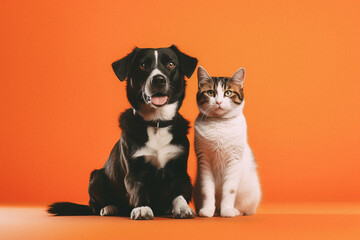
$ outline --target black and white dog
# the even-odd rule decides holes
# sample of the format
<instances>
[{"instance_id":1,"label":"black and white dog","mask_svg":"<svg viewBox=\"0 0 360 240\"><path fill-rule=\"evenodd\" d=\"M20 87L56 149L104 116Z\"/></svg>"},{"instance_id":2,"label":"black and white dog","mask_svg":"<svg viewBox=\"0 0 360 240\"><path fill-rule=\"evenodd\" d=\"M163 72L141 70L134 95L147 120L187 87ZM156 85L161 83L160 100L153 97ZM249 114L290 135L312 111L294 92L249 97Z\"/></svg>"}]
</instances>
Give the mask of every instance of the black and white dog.
<instances>
[{"instance_id":1,"label":"black and white dog","mask_svg":"<svg viewBox=\"0 0 360 240\"><path fill-rule=\"evenodd\" d=\"M154 215L166 215L172 213L174 218L194 218L194 213L187 203L191 200L192 188L190 179L187 173L187 162L189 151L189 142L187 137L188 123L178 112L185 95L185 77L190 78L197 66L197 59L183 53L173 44L170 48L148 49L135 48L129 55L111 64L117 77L122 81L127 80L127 97L133 107L121 114L119 122L122 131L120 139L113 148L103 168L92 172L89 185L89 206L65 202L54 203L49 207L48 212L57 215L98 215L105 216L124 215L129 216L133 219L153 219Z\"/></svg>"}]
</instances>

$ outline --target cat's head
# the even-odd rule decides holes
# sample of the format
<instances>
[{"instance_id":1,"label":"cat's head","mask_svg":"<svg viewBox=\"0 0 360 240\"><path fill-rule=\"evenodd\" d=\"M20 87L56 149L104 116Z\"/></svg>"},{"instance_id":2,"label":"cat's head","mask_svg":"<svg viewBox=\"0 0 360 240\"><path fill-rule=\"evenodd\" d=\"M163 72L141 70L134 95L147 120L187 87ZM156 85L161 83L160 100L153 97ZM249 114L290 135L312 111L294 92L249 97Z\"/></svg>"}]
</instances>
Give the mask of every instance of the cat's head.
<instances>
[{"instance_id":1,"label":"cat's head","mask_svg":"<svg viewBox=\"0 0 360 240\"><path fill-rule=\"evenodd\" d=\"M211 77L203 67L199 66L197 71L198 79L198 84L197 101L198 107L201 113L206 116L211 117L217 117L226 118L233 117L239 115L242 111L244 104L244 96L243 89L245 74L245 69L243 68L238 69L233 75L232 77Z\"/></svg>"}]
</instances>

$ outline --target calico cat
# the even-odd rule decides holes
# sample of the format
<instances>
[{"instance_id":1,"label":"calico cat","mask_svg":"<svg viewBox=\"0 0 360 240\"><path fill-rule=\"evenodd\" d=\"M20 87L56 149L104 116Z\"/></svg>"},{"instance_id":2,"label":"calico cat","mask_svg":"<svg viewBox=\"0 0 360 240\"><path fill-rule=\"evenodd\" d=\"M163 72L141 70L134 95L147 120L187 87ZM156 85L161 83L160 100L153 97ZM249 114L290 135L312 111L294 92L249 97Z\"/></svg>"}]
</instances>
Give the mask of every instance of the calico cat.
<instances>
[{"instance_id":1,"label":"calico cat","mask_svg":"<svg viewBox=\"0 0 360 240\"><path fill-rule=\"evenodd\" d=\"M247 127L243 111L245 101L244 98L243 88L245 73L245 69L241 68L231 77L211 77L203 67L199 66L198 71L198 85L197 102L200 112L195 123L195 149L198 161L198 172L195 185L194 196L195 207L199 216L204 217L211 217L217 214L223 217L232 217L240 215L250 215L255 213L261 197L261 191L255 163L253 155L247 141Z\"/></svg>"}]
</instances>

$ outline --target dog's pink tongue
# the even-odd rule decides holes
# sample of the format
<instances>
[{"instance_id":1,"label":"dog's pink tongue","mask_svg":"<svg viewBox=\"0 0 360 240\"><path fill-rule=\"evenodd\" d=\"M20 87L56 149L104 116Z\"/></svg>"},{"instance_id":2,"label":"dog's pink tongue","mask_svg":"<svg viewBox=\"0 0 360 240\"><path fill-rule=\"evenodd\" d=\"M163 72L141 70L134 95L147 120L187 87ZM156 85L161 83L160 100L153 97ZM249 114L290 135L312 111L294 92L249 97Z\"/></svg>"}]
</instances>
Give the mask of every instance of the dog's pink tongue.
<instances>
[{"instance_id":1,"label":"dog's pink tongue","mask_svg":"<svg viewBox=\"0 0 360 240\"><path fill-rule=\"evenodd\" d=\"M151 97L151 102L156 105L163 105L167 102L168 98L167 96L154 96L156 97Z\"/></svg>"}]
</instances>

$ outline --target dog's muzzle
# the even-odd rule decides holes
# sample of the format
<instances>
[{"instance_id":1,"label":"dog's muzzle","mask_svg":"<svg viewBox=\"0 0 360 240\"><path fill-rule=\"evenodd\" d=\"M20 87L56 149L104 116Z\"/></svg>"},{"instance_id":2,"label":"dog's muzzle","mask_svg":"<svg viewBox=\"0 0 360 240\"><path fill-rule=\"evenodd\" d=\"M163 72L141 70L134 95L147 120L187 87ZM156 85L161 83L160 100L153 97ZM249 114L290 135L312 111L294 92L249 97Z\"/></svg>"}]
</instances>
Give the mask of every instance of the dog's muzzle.
<instances>
[{"instance_id":1,"label":"dog's muzzle","mask_svg":"<svg viewBox=\"0 0 360 240\"><path fill-rule=\"evenodd\" d=\"M161 74L157 74L151 78L148 86L150 91L145 91L151 93L150 96L146 93L144 99L147 104L151 104L154 106L159 107L164 105L168 103L169 97L166 93L167 91L167 82L166 77Z\"/></svg>"}]
</instances>

